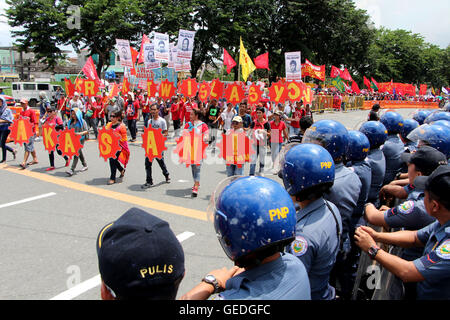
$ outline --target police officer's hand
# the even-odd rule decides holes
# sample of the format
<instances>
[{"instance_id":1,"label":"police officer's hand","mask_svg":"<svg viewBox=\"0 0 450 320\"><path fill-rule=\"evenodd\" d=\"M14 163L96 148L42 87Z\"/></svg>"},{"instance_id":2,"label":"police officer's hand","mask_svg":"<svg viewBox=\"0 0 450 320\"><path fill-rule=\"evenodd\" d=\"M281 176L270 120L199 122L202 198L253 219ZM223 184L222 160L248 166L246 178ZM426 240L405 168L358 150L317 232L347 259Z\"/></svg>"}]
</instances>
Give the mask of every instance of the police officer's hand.
<instances>
[{"instance_id":1,"label":"police officer's hand","mask_svg":"<svg viewBox=\"0 0 450 320\"><path fill-rule=\"evenodd\" d=\"M361 249L362 250L366 252L370 249L369 248L376 245L376 243L372 236L376 234L376 233L372 228L366 227L363 226L356 229L354 237L355 238L355 242Z\"/></svg>"},{"instance_id":2,"label":"police officer's hand","mask_svg":"<svg viewBox=\"0 0 450 320\"><path fill-rule=\"evenodd\" d=\"M213 275L215 275L214 276L218 282L220 287L224 289L227 281L235 275L243 271L244 270L236 266L232 267L234 268L228 269L225 267L221 269L214 270L208 273Z\"/></svg>"}]
</instances>

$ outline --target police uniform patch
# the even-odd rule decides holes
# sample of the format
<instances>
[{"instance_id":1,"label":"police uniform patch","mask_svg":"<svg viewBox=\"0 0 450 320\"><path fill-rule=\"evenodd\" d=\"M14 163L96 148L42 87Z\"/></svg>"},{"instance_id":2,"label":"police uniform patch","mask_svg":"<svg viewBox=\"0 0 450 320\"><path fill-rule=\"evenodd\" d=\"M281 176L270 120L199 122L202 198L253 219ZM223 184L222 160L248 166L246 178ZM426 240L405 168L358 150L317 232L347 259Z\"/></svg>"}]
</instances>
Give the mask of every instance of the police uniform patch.
<instances>
[{"instance_id":1,"label":"police uniform patch","mask_svg":"<svg viewBox=\"0 0 450 320\"><path fill-rule=\"evenodd\" d=\"M301 236L297 236L295 240L291 243L291 251L293 255L298 256L302 256L307 250L308 245L306 240L305 238Z\"/></svg>"},{"instance_id":2,"label":"police uniform patch","mask_svg":"<svg viewBox=\"0 0 450 320\"><path fill-rule=\"evenodd\" d=\"M407 214L411 213L414 209L414 201L407 201L398 206L398 208L399 212L403 214Z\"/></svg>"},{"instance_id":3,"label":"police uniform patch","mask_svg":"<svg viewBox=\"0 0 450 320\"><path fill-rule=\"evenodd\" d=\"M450 259L450 239L446 239L436 250L436 255L443 259L448 260Z\"/></svg>"}]
</instances>

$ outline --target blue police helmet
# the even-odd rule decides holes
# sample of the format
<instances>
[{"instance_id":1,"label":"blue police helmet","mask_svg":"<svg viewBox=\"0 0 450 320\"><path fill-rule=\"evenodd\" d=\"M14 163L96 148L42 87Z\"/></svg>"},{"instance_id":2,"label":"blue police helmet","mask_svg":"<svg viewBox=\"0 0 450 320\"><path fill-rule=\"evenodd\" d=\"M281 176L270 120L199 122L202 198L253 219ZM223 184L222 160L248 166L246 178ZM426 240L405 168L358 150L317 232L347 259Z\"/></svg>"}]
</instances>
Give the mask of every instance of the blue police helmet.
<instances>
[{"instance_id":1,"label":"blue police helmet","mask_svg":"<svg viewBox=\"0 0 450 320\"><path fill-rule=\"evenodd\" d=\"M214 223L214 227L220 243L226 255L238 265L240 261L250 254L260 249L281 245L281 249L295 238L296 210L290 196L280 184L270 179L262 177L250 177L232 177L224 180L216 189L212 198L213 204L209 207Z\"/></svg>"},{"instance_id":2,"label":"blue police helmet","mask_svg":"<svg viewBox=\"0 0 450 320\"><path fill-rule=\"evenodd\" d=\"M403 124L402 131L401 129L400 134L402 138L407 139L407 137L410 132L418 127L419 127L419 123L416 120L412 119L404 119Z\"/></svg>"},{"instance_id":3,"label":"blue police helmet","mask_svg":"<svg viewBox=\"0 0 450 320\"><path fill-rule=\"evenodd\" d=\"M380 122L376 121L367 121L360 127L359 131L366 135L369 141L371 149L376 148L382 145L386 141L387 137L387 130L385 126Z\"/></svg>"},{"instance_id":4,"label":"blue police helmet","mask_svg":"<svg viewBox=\"0 0 450 320\"><path fill-rule=\"evenodd\" d=\"M450 114L449 112L441 111L437 111L432 113L425 119L424 123L428 123L429 124L436 121L441 120L445 120L450 121Z\"/></svg>"},{"instance_id":5,"label":"blue police helmet","mask_svg":"<svg viewBox=\"0 0 450 320\"><path fill-rule=\"evenodd\" d=\"M351 161L359 161L364 160L367 156L370 148L370 144L369 140L366 135L359 131L353 130L348 132L349 136L349 150L347 155L347 159Z\"/></svg>"},{"instance_id":6,"label":"blue police helmet","mask_svg":"<svg viewBox=\"0 0 450 320\"><path fill-rule=\"evenodd\" d=\"M445 126L433 124L424 124L416 128L406 137L410 140L415 142L419 141L419 148L423 145L427 145L432 147L438 150L444 154L448 158L450 158L450 130Z\"/></svg>"},{"instance_id":7,"label":"blue police helmet","mask_svg":"<svg viewBox=\"0 0 450 320\"><path fill-rule=\"evenodd\" d=\"M414 113L413 118L415 120L420 124L418 125L422 125L427 117L431 114L431 111L429 110L419 110Z\"/></svg>"},{"instance_id":8,"label":"blue police helmet","mask_svg":"<svg viewBox=\"0 0 450 320\"><path fill-rule=\"evenodd\" d=\"M436 125L440 125L446 127L450 129L450 121L446 120L437 120L439 121L435 121L430 124Z\"/></svg>"},{"instance_id":9,"label":"blue police helmet","mask_svg":"<svg viewBox=\"0 0 450 320\"><path fill-rule=\"evenodd\" d=\"M307 129L303 136L302 143L312 143L319 144L327 150L335 160L340 158L344 156L348 149L348 132L344 125L336 121L332 120L321 120L314 123L311 127Z\"/></svg>"},{"instance_id":10,"label":"blue police helmet","mask_svg":"<svg viewBox=\"0 0 450 320\"><path fill-rule=\"evenodd\" d=\"M401 129L403 126L403 118L399 113L391 111L389 111L385 113L385 114L381 116L380 121L386 128L388 132L388 133L393 134L400 133Z\"/></svg>"},{"instance_id":11,"label":"blue police helmet","mask_svg":"<svg viewBox=\"0 0 450 320\"><path fill-rule=\"evenodd\" d=\"M324 184L330 186L334 183L335 173L335 167L333 159L328 151L324 148L316 144L303 143L295 146L286 153L282 162L283 166L281 170L281 173L284 185L289 194L294 196L313 187Z\"/></svg>"}]
</instances>

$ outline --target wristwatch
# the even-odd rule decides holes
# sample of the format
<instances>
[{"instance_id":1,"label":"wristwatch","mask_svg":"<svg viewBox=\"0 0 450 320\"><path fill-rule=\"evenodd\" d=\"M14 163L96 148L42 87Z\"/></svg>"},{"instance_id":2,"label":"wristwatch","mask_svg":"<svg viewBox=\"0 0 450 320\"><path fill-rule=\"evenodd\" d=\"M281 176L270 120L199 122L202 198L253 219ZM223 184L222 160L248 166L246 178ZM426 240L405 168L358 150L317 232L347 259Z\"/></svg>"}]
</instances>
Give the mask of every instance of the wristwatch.
<instances>
[{"instance_id":1,"label":"wristwatch","mask_svg":"<svg viewBox=\"0 0 450 320\"><path fill-rule=\"evenodd\" d=\"M374 245L369 248L368 253L369 256L372 260L375 259L375 258L377 254L380 249L378 246Z\"/></svg>"},{"instance_id":2,"label":"wristwatch","mask_svg":"<svg viewBox=\"0 0 450 320\"><path fill-rule=\"evenodd\" d=\"M201 280L204 282L213 285L214 289L214 292L212 293L218 293L220 289L221 289L217 280L214 275L210 274L208 274Z\"/></svg>"}]
</instances>

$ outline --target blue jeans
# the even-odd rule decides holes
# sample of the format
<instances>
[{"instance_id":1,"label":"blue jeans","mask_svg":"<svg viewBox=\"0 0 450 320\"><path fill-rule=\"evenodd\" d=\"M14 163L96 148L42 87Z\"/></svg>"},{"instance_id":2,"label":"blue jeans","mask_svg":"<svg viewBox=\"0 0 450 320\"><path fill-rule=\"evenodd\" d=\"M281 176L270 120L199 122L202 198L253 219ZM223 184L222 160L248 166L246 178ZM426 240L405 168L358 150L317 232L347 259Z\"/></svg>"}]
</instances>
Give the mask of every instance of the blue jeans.
<instances>
[{"instance_id":1,"label":"blue jeans","mask_svg":"<svg viewBox=\"0 0 450 320\"><path fill-rule=\"evenodd\" d=\"M263 172L265 164L266 148L264 145L253 145L253 149L257 152L256 153L252 155L252 160L250 166L250 170L249 175L254 175L256 170L256 162L259 156L259 165L260 163L259 169L259 173Z\"/></svg>"},{"instance_id":2,"label":"blue jeans","mask_svg":"<svg viewBox=\"0 0 450 320\"><path fill-rule=\"evenodd\" d=\"M300 128L295 128L291 126L290 125L289 132L289 136L299 135L297 134L300 132Z\"/></svg>"},{"instance_id":3,"label":"blue jeans","mask_svg":"<svg viewBox=\"0 0 450 320\"><path fill-rule=\"evenodd\" d=\"M192 174L195 183L196 182L200 182L200 177L201 163L200 165L196 165L192 164L191 166Z\"/></svg>"},{"instance_id":4,"label":"blue jeans","mask_svg":"<svg viewBox=\"0 0 450 320\"><path fill-rule=\"evenodd\" d=\"M227 178L228 177L236 175L243 175L244 168L244 164L240 169L236 164L226 165Z\"/></svg>"},{"instance_id":5,"label":"blue jeans","mask_svg":"<svg viewBox=\"0 0 450 320\"><path fill-rule=\"evenodd\" d=\"M278 155L282 148L282 143L271 142L271 152L272 162L274 163Z\"/></svg>"}]
</instances>

